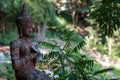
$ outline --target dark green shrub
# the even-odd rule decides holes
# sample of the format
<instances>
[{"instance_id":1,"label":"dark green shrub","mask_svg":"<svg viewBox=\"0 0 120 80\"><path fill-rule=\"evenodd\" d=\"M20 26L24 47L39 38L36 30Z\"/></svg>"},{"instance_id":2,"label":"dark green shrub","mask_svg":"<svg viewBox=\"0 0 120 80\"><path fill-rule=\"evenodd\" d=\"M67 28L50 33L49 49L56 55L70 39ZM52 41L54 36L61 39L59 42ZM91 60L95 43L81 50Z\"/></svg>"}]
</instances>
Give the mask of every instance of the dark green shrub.
<instances>
[{"instance_id":1,"label":"dark green shrub","mask_svg":"<svg viewBox=\"0 0 120 80\"><path fill-rule=\"evenodd\" d=\"M7 79L8 80L15 80L15 76L14 72L12 68L12 65L9 63L0 63L0 76L2 77L6 77Z\"/></svg>"},{"instance_id":2,"label":"dark green shrub","mask_svg":"<svg viewBox=\"0 0 120 80\"><path fill-rule=\"evenodd\" d=\"M0 34L0 45L9 45L9 43L17 38L17 33L13 31L10 32L6 33L4 33Z\"/></svg>"},{"instance_id":3,"label":"dark green shrub","mask_svg":"<svg viewBox=\"0 0 120 80\"><path fill-rule=\"evenodd\" d=\"M93 70L94 62L95 61L89 58L85 55L81 54L80 50L83 46L86 43L82 40L81 40L78 45L77 45L73 48L72 49L70 41L67 41L63 48L60 47L55 44L53 44L45 42L39 42L39 45L45 48L50 50L50 53L45 55L44 57L45 61L45 62L38 66L46 65L46 64L51 68L53 69L54 74L53 78L56 74L58 77L53 80L98 80L103 78L105 77L95 77L99 74L101 74L108 71L113 70L112 68L105 69L101 70L96 70L98 71Z\"/></svg>"}]
</instances>

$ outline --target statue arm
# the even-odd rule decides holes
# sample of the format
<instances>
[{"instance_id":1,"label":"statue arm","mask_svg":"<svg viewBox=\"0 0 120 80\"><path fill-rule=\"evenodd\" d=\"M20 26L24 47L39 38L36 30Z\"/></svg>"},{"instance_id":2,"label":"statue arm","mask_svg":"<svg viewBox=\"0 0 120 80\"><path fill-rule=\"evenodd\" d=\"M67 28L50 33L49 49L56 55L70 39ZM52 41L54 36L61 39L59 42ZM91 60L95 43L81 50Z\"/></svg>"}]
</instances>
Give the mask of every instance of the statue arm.
<instances>
[{"instance_id":1,"label":"statue arm","mask_svg":"<svg viewBox=\"0 0 120 80\"><path fill-rule=\"evenodd\" d=\"M35 58L35 55L31 54L28 55L23 57L20 57L20 45L18 43L14 42L13 41L10 45L10 49L11 55L12 64L13 68L17 70L18 69L20 68L25 64L31 59Z\"/></svg>"}]
</instances>

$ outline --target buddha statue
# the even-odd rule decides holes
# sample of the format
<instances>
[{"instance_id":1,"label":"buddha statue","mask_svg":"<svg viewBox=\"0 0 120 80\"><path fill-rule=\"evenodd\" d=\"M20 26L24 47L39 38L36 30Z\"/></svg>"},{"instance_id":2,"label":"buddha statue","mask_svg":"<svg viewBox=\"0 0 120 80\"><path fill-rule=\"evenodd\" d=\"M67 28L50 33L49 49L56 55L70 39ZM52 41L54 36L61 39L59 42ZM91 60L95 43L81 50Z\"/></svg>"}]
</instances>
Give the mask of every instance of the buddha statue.
<instances>
[{"instance_id":1,"label":"buddha statue","mask_svg":"<svg viewBox=\"0 0 120 80\"><path fill-rule=\"evenodd\" d=\"M10 45L10 52L12 64L12 66L15 72L16 80L52 80L52 78L48 76L48 75L43 72L36 69L35 67L38 60L37 56L38 57L39 50L36 50L36 47L33 46L32 43L29 38L32 36L33 21L31 17L28 15L27 6L25 3L23 6L22 13L22 15L21 16L17 18L16 23L17 23L17 27L19 35L19 38L18 39L11 42ZM40 59L41 61L41 58Z\"/></svg>"}]
</instances>

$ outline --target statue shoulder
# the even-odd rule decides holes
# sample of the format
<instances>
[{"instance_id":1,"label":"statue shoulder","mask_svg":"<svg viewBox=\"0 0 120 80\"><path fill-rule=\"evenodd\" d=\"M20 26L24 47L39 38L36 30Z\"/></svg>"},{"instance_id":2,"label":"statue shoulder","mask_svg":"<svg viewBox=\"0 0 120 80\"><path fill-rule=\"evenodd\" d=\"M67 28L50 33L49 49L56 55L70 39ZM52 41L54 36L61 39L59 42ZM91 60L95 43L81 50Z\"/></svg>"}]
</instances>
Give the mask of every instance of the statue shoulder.
<instances>
[{"instance_id":1,"label":"statue shoulder","mask_svg":"<svg viewBox=\"0 0 120 80\"><path fill-rule=\"evenodd\" d=\"M10 42L10 47L20 46L21 42L21 40L19 39L15 40Z\"/></svg>"}]
</instances>

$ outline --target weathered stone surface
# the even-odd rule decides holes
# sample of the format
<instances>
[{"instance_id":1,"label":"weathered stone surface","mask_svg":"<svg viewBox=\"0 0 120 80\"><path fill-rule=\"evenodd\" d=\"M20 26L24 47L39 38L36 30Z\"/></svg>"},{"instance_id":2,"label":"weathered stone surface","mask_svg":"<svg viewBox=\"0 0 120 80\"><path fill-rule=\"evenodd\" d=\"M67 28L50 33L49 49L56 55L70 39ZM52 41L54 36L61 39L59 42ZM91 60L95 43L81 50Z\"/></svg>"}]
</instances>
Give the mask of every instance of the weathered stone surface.
<instances>
[{"instance_id":1,"label":"weathered stone surface","mask_svg":"<svg viewBox=\"0 0 120 80\"><path fill-rule=\"evenodd\" d=\"M24 4L22 12L23 13L22 16L18 17L17 20L17 26L19 34L19 38L16 40L11 42L10 45L10 51L12 63L12 66L15 72L16 79L19 80L52 80L52 78L47 75L43 72L38 70L35 68L37 60L38 60L38 55L39 55L40 58L40 53L38 54L38 50L35 50L38 48L34 47L33 46L33 45L31 41L29 39L32 35L32 24L33 26L32 18L29 17L27 10L26 4Z\"/></svg>"}]
</instances>

